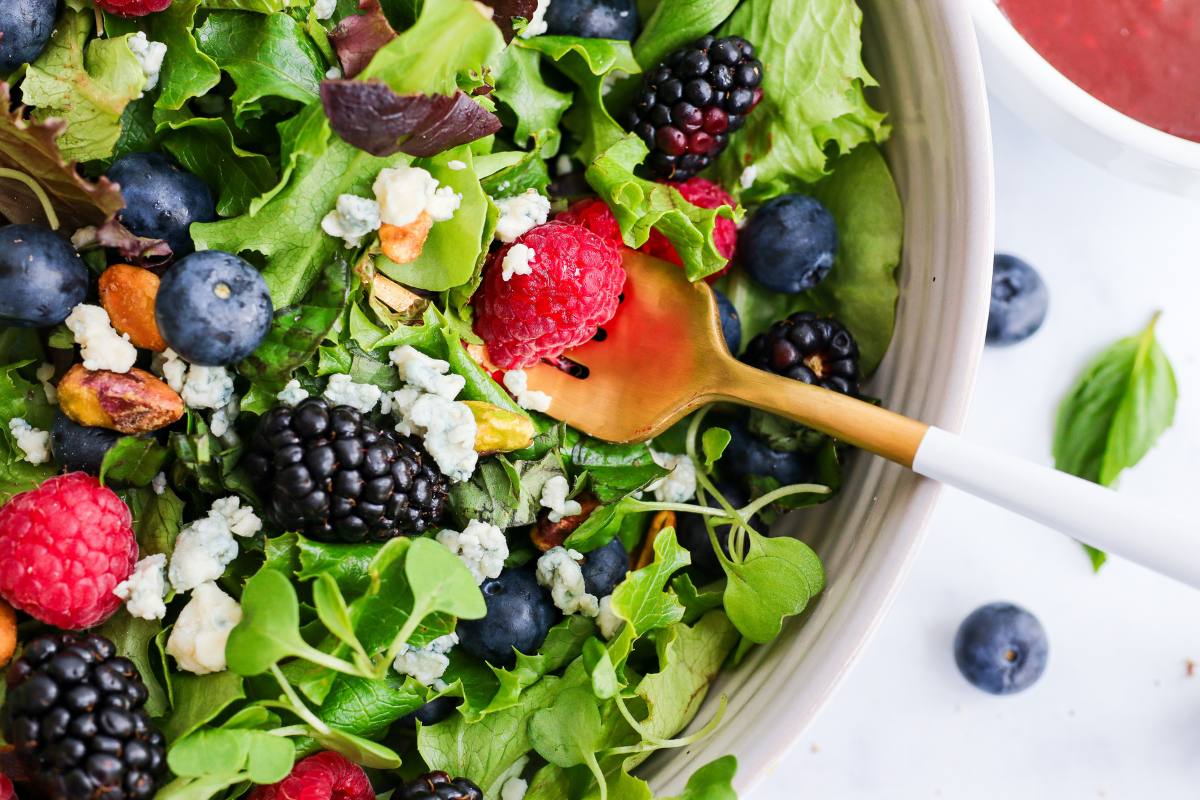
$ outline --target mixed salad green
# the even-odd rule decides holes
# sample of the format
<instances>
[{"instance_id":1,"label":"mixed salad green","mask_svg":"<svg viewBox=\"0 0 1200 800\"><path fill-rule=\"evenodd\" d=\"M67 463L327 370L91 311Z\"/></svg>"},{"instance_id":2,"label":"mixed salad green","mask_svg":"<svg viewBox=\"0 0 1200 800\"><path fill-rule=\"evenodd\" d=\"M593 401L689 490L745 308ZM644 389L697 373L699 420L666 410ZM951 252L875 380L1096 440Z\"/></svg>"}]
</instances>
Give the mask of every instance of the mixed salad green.
<instances>
[{"instance_id":1,"label":"mixed salad green","mask_svg":"<svg viewBox=\"0 0 1200 800\"><path fill-rule=\"evenodd\" d=\"M656 751L688 746L720 725L726 703L704 704L711 682L755 646L767 643L822 590L825 578L818 556L798 539L765 535L782 512L827 500L841 485L841 446L763 414L748 419L749 430L780 452L804 450L811 478L795 485L752 473L725 453L733 437L724 411L699 412L650 444L618 445L591 439L528 407L495 368L474 328L475 299L495 251L504 202L532 191L561 209L580 196L595 195L608 205L629 248L665 235L692 281L712 277L729 266L713 237L717 226L786 193L819 199L838 224L837 262L816 288L796 294L773 293L735 264L715 284L736 306L745 342L796 311L834 316L854 335L864 378L876 369L893 335L902 226L899 198L879 146L890 130L865 95L874 82L861 61L860 12L853 0L639 0L640 31L632 41L528 33L539 3L454 0L230 0L175 0L164 10L138 17L119 17L86 0L65 0L46 49L0 86L0 217L72 234L94 278L118 261L171 271L163 243L114 221L126 200L104 173L124 155L163 152L212 190L217 218L190 226L194 248L236 254L260 270L276 313L256 352L228 369L234 394L219 405L185 405L179 423L117 438L101 459L98 478L129 506L140 557L174 558L181 533L223 515L213 503L232 497L257 520L210 583L239 609L221 654L169 645L190 594L165 584L164 613L135 616L122 606L96 630L134 663L149 692L144 706L166 738L168 771L154 795L165 800L232 798L284 779L302 757L330 750L367 769L379 794L432 769L467 778L489 799L652 798L635 768ZM462 385L451 400L473 407L477 453L465 478L449 484L445 516L428 534L354 543L324 541L281 525L247 463L259 420L292 399L353 389L370 424L391 429L414 372L396 368L407 347ZM708 34L744 37L763 64L762 100L705 176L731 193L736 205L704 209L644 172L648 143L616 122L646 73L674 51ZM503 531L506 570L533 569L552 545L586 556L618 540L632 563L600 609L560 615L537 647L500 666L444 645L458 623L487 616L486 583L440 533L465 537L473 524ZM78 361L79 330L61 324L50 328L0 327L0 502L32 489L63 470L62 459L30 457L28 435L54 428L63 374ZM412 257L398 264L378 224L356 239L326 233L342 196L376 197L381 171L416 167L459 198L451 216L433 221ZM730 798L736 763L729 757L699 769L680 798ZM440 674L397 671L398 658L420 652L440 657ZM688 514L708 536L685 547L675 529ZM135 53L148 42L166 45L157 74ZM47 626L21 613L18 641L27 643ZM698 545L720 566L714 576L693 568ZM661 488L692 470L696 484L680 496ZM742 482L750 494L734 506L722 485ZM547 506L547 486L555 481L567 491ZM171 358L154 365L169 384ZM415 721L433 703L445 712ZM708 715L684 736L704 705Z\"/></svg>"}]
</instances>

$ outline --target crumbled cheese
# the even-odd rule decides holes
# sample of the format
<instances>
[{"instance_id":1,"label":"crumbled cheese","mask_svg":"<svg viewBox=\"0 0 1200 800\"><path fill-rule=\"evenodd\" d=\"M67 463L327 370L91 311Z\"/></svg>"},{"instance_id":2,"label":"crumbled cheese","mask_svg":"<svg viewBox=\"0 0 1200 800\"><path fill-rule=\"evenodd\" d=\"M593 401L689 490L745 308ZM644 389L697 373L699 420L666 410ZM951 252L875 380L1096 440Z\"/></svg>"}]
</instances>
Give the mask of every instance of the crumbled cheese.
<instances>
[{"instance_id":1,"label":"crumbled cheese","mask_svg":"<svg viewBox=\"0 0 1200 800\"><path fill-rule=\"evenodd\" d=\"M653 492L658 501L669 503L685 503L695 496L697 488L696 468L694 462L686 455L669 454L651 451L654 461L662 468L672 470L669 474L650 485L647 489Z\"/></svg>"},{"instance_id":2,"label":"crumbled cheese","mask_svg":"<svg viewBox=\"0 0 1200 800\"><path fill-rule=\"evenodd\" d=\"M587 593L581 567L584 556L577 551L558 546L548 551L537 560L536 575L539 584L550 589L554 604L566 615L579 613L594 618L599 612L599 601L595 596Z\"/></svg>"},{"instance_id":3,"label":"crumbled cheese","mask_svg":"<svg viewBox=\"0 0 1200 800\"><path fill-rule=\"evenodd\" d=\"M325 73L325 78L328 80L340 80L344 78L343 70L340 67L334 66L328 69Z\"/></svg>"},{"instance_id":4,"label":"crumbled cheese","mask_svg":"<svg viewBox=\"0 0 1200 800\"><path fill-rule=\"evenodd\" d=\"M164 554L155 554L141 559L136 565L130 577L116 586L113 593L126 603L126 609L131 616L146 620L155 620L162 619L166 613L165 597L167 593L165 573L167 559Z\"/></svg>"},{"instance_id":5,"label":"crumbled cheese","mask_svg":"<svg viewBox=\"0 0 1200 800\"><path fill-rule=\"evenodd\" d=\"M36 378L41 383L48 402L52 404L57 404L58 400L58 395L56 387L52 382L56 371L54 366L49 363L43 363L38 368L36 372Z\"/></svg>"},{"instance_id":6,"label":"crumbled cheese","mask_svg":"<svg viewBox=\"0 0 1200 800\"><path fill-rule=\"evenodd\" d=\"M424 647L416 649L410 647L406 644L393 662L393 668L399 674L412 676L421 684L432 687L440 692L447 687L442 678L449 666L448 654L459 642L458 636L452 633L434 640Z\"/></svg>"},{"instance_id":7,"label":"crumbled cheese","mask_svg":"<svg viewBox=\"0 0 1200 800\"><path fill-rule=\"evenodd\" d=\"M529 786L528 782L519 776L514 776L507 779L502 786L500 796L500 800L524 800Z\"/></svg>"},{"instance_id":8,"label":"crumbled cheese","mask_svg":"<svg viewBox=\"0 0 1200 800\"><path fill-rule=\"evenodd\" d=\"M465 563L477 582L482 583L485 579L498 577L501 573L509 553L508 543L502 531L496 526L477 520L471 520L462 532L447 529L437 533L437 540L457 555Z\"/></svg>"},{"instance_id":9,"label":"crumbled cheese","mask_svg":"<svg viewBox=\"0 0 1200 800\"><path fill-rule=\"evenodd\" d=\"M89 370L106 370L119 373L127 373L137 360L137 350L129 341L128 336L121 336L113 329L108 313L100 306L79 303L67 317L65 323L72 333L77 344L81 347L84 367Z\"/></svg>"},{"instance_id":10,"label":"crumbled cheese","mask_svg":"<svg viewBox=\"0 0 1200 800\"><path fill-rule=\"evenodd\" d=\"M566 499L570 493L570 484L564 476L559 475L551 478L544 484L540 499L540 505L550 510L548 517L550 522L557 523L564 518L578 515L582 513L582 506L578 501Z\"/></svg>"},{"instance_id":11,"label":"crumbled cheese","mask_svg":"<svg viewBox=\"0 0 1200 800\"><path fill-rule=\"evenodd\" d=\"M400 227L406 226L416 221L422 213L428 213L434 222L450 220L462 202L462 195L447 186L440 186L437 180L426 170L419 167L402 166L382 169L372 186L378 204L381 222Z\"/></svg>"},{"instance_id":12,"label":"crumbled cheese","mask_svg":"<svg viewBox=\"0 0 1200 800\"><path fill-rule=\"evenodd\" d=\"M425 448L435 461L440 471L452 482L460 482L470 479L478 462L478 454L474 447L477 431L477 423L469 406L431 394L421 394L412 405L401 424L422 437Z\"/></svg>"},{"instance_id":13,"label":"crumbled cheese","mask_svg":"<svg viewBox=\"0 0 1200 800\"><path fill-rule=\"evenodd\" d=\"M167 486L167 479L164 472L159 472L153 479L150 486L156 495L161 495L165 493Z\"/></svg>"},{"instance_id":14,"label":"crumbled cheese","mask_svg":"<svg viewBox=\"0 0 1200 800\"><path fill-rule=\"evenodd\" d=\"M511 392L518 405L528 410L547 413L552 402L551 396L541 391L529 391L528 386L528 374L523 370L510 370L504 373L503 381L505 388Z\"/></svg>"},{"instance_id":15,"label":"crumbled cheese","mask_svg":"<svg viewBox=\"0 0 1200 800\"><path fill-rule=\"evenodd\" d=\"M146 79L142 94L151 90L157 86L164 59L167 52L167 45L163 43L149 40L144 32L139 31L127 39L128 46L137 60Z\"/></svg>"},{"instance_id":16,"label":"crumbled cheese","mask_svg":"<svg viewBox=\"0 0 1200 800\"><path fill-rule=\"evenodd\" d=\"M449 400L455 399L465 386L466 381L464 377L456 374L449 374L449 362L428 357L408 344L392 350L389 355L391 362L396 365L400 378L406 383L424 392L430 393Z\"/></svg>"},{"instance_id":17,"label":"crumbled cheese","mask_svg":"<svg viewBox=\"0 0 1200 800\"><path fill-rule=\"evenodd\" d=\"M744 189L748 189L753 186L757 178L758 170L756 165L750 163L742 172L739 179L740 186Z\"/></svg>"},{"instance_id":18,"label":"crumbled cheese","mask_svg":"<svg viewBox=\"0 0 1200 800\"><path fill-rule=\"evenodd\" d=\"M250 536L260 531L263 525L250 507L241 507L239 498L232 496L214 501L208 515L185 526L177 537L168 572L169 582L178 591L188 591L203 583L220 578L228 564L237 556L238 546L234 536Z\"/></svg>"},{"instance_id":19,"label":"crumbled cheese","mask_svg":"<svg viewBox=\"0 0 1200 800\"><path fill-rule=\"evenodd\" d=\"M186 406L193 409L220 409L228 405L234 398L234 380L228 369L218 366L214 367L198 365L189 365L187 372L187 377L180 394Z\"/></svg>"},{"instance_id":20,"label":"crumbled cheese","mask_svg":"<svg viewBox=\"0 0 1200 800\"><path fill-rule=\"evenodd\" d=\"M532 273L533 263L536 257L535 250L522 243L516 243L510 247L502 262L502 279L507 282L515 275L528 275Z\"/></svg>"},{"instance_id":21,"label":"crumbled cheese","mask_svg":"<svg viewBox=\"0 0 1200 800\"><path fill-rule=\"evenodd\" d=\"M322 230L329 235L343 240L348 250L360 246L364 238L380 228L381 224L379 204L372 199L360 197L350 194L342 194L337 199L334 210L325 215L321 223Z\"/></svg>"},{"instance_id":22,"label":"crumbled cheese","mask_svg":"<svg viewBox=\"0 0 1200 800\"><path fill-rule=\"evenodd\" d=\"M213 412L209 422L210 433L219 438L233 435L233 425L240 413L240 400L235 396L226 404Z\"/></svg>"},{"instance_id":23,"label":"crumbled cheese","mask_svg":"<svg viewBox=\"0 0 1200 800\"><path fill-rule=\"evenodd\" d=\"M283 390L278 393L277 398L282 404L293 407L309 397L309 392L301 386L298 380L293 379L286 384Z\"/></svg>"},{"instance_id":24,"label":"crumbled cheese","mask_svg":"<svg viewBox=\"0 0 1200 800\"><path fill-rule=\"evenodd\" d=\"M551 0L538 0L537 6L527 24L520 34L520 38L531 38L545 33L548 29L548 24L545 20L545 16L550 6Z\"/></svg>"},{"instance_id":25,"label":"crumbled cheese","mask_svg":"<svg viewBox=\"0 0 1200 800\"><path fill-rule=\"evenodd\" d=\"M226 645L231 631L243 619L240 605L211 581L198 585L188 603L179 614L166 644L166 652L174 658L181 670L200 675L224 671L227 667L225 656Z\"/></svg>"},{"instance_id":26,"label":"crumbled cheese","mask_svg":"<svg viewBox=\"0 0 1200 800\"><path fill-rule=\"evenodd\" d=\"M500 212L496 227L496 237L505 243L511 243L528 231L547 222L551 205L549 199L542 195L535 189L530 189L522 194L493 201Z\"/></svg>"},{"instance_id":27,"label":"crumbled cheese","mask_svg":"<svg viewBox=\"0 0 1200 800\"><path fill-rule=\"evenodd\" d=\"M464 162L460 160L455 159L448 162L447 165L448 168L453 171L461 171L467 169L468 165Z\"/></svg>"},{"instance_id":28,"label":"crumbled cheese","mask_svg":"<svg viewBox=\"0 0 1200 800\"><path fill-rule=\"evenodd\" d=\"M610 640L616 636L624 624L624 620L617 616L612 609L612 595L608 595L600 600L598 613L596 619L597 625L602 635L606 640Z\"/></svg>"},{"instance_id":29,"label":"crumbled cheese","mask_svg":"<svg viewBox=\"0 0 1200 800\"><path fill-rule=\"evenodd\" d=\"M49 432L33 428L25 419L18 417L9 420L9 429L17 445L24 452L24 460L35 465L47 463L51 457L49 446L50 438Z\"/></svg>"},{"instance_id":30,"label":"crumbled cheese","mask_svg":"<svg viewBox=\"0 0 1200 800\"><path fill-rule=\"evenodd\" d=\"M170 388L177 393L181 392L187 377L188 364L172 350L168 348L164 352L154 354L151 365L152 371L161 376Z\"/></svg>"},{"instance_id":31,"label":"crumbled cheese","mask_svg":"<svg viewBox=\"0 0 1200 800\"><path fill-rule=\"evenodd\" d=\"M315 0L312 11L316 19L321 20L325 20L331 18L336 10L337 0Z\"/></svg>"},{"instance_id":32,"label":"crumbled cheese","mask_svg":"<svg viewBox=\"0 0 1200 800\"><path fill-rule=\"evenodd\" d=\"M333 405L343 405L352 407L365 414L371 412L379 403L383 393L380 388L371 384L355 383L349 374L332 374L322 396Z\"/></svg>"},{"instance_id":33,"label":"crumbled cheese","mask_svg":"<svg viewBox=\"0 0 1200 800\"><path fill-rule=\"evenodd\" d=\"M557 175L561 177L570 174L574 169L573 160L568 156L564 154L557 157L555 165Z\"/></svg>"}]
</instances>

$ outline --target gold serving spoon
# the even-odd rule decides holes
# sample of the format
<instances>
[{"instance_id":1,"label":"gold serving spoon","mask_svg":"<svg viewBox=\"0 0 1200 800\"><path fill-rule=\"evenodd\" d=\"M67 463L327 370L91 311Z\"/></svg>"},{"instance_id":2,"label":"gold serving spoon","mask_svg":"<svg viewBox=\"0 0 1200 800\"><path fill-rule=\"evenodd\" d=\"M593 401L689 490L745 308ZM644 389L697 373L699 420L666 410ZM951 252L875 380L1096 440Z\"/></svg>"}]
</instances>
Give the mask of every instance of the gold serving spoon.
<instances>
[{"instance_id":1,"label":"gold serving spoon","mask_svg":"<svg viewBox=\"0 0 1200 800\"><path fill-rule=\"evenodd\" d=\"M789 418L929 477L973 494L1055 528L1093 546L1118 554L1200 587L1200 527L1171 512L1131 500L1101 486L961 440L953 434L852 397L755 369L734 359L725 345L714 295L704 282L689 283L680 267L626 248L623 261L628 276L620 310L595 339L564 354L566 361L555 365L542 363L528 369L529 387L551 395L550 415L586 433L615 443L650 440L692 411L711 403L730 402L755 407Z\"/></svg>"}]
</instances>

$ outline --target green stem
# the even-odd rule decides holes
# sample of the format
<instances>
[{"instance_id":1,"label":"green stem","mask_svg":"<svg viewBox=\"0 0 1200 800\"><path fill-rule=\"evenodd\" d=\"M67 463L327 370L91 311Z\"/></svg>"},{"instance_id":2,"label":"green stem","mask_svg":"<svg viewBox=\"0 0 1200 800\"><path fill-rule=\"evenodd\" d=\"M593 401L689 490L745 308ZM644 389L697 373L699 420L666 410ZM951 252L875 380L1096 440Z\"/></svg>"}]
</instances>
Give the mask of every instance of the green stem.
<instances>
[{"instance_id":1,"label":"green stem","mask_svg":"<svg viewBox=\"0 0 1200 800\"><path fill-rule=\"evenodd\" d=\"M388 650L382 663L376 665L375 679L381 679L386 676L388 667L395 661L404 645L408 642L426 615L425 609L415 606Z\"/></svg>"},{"instance_id":2,"label":"green stem","mask_svg":"<svg viewBox=\"0 0 1200 800\"><path fill-rule=\"evenodd\" d=\"M307 646L295 654L306 660L337 672L352 676L370 679L374 677L373 673L365 672L355 665L310 646Z\"/></svg>"},{"instance_id":3,"label":"green stem","mask_svg":"<svg viewBox=\"0 0 1200 800\"><path fill-rule=\"evenodd\" d=\"M49 197L41 185L26 173L16 170L5 168L0 168L0 178L7 178L20 182L29 188L41 204L49 226L53 230L57 231L61 225L53 208Z\"/></svg>"},{"instance_id":4,"label":"green stem","mask_svg":"<svg viewBox=\"0 0 1200 800\"><path fill-rule=\"evenodd\" d=\"M598 785L600 793L600 800L607 800L607 783L606 778L594 754L588 752L585 757L585 763L593 775Z\"/></svg>"},{"instance_id":5,"label":"green stem","mask_svg":"<svg viewBox=\"0 0 1200 800\"><path fill-rule=\"evenodd\" d=\"M741 509L740 513L747 519L751 518L765 507L785 497L797 494L829 494L831 490L827 486L816 484L795 484L777 489L764 495Z\"/></svg>"},{"instance_id":6,"label":"green stem","mask_svg":"<svg viewBox=\"0 0 1200 800\"><path fill-rule=\"evenodd\" d=\"M311 711L295 692L277 664L272 664L270 668L272 674L276 679L289 702L292 711L312 728L322 734L326 735L330 734L330 728Z\"/></svg>"},{"instance_id":7,"label":"green stem","mask_svg":"<svg viewBox=\"0 0 1200 800\"><path fill-rule=\"evenodd\" d=\"M307 725L294 725L279 728L268 731L270 735L282 737L307 736L311 728Z\"/></svg>"}]
</instances>

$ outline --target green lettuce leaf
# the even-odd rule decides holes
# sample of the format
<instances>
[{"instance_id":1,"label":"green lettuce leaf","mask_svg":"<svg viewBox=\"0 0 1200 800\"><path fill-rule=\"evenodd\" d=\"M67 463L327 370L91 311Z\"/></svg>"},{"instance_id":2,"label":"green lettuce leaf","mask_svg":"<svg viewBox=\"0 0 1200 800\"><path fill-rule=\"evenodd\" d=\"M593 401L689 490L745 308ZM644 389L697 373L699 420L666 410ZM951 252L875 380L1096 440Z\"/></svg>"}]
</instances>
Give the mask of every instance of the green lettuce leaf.
<instances>
[{"instance_id":1,"label":"green lettuce leaf","mask_svg":"<svg viewBox=\"0 0 1200 800\"><path fill-rule=\"evenodd\" d=\"M154 106L161 109L180 110L188 100L205 94L216 86L220 79L220 67L211 57L201 52L193 32L195 16L200 4L199 0L175 0L169 8L148 18L148 38L167 44L167 49L159 79L159 94Z\"/></svg>"},{"instance_id":2,"label":"green lettuce leaf","mask_svg":"<svg viewBox=\"0 0 1200 800\"><path fill-rule=\"evenodd\" d=\"M6 502L14 495L34 488L57 471L52 463L34 465L24 460L24 453L17 446L8 426L8 421L19 416L35 427L44 430L49 429L55 412L47 401L42 387L23 378L17 371L29 362L0 367L0 429L0 505Z\"/></svg>"},{"instance_id":3,"label":"green lettuce leaf","mask_svg":"<svg viewBox=\"0 0 1200 800\"><path fill-rule=\"evenodd\" d=\"M510 46L503 51L495 66L496 86L494 96L500 105L502 118L508 127L512 127L512 138L517 145L527 146L532 139L538 143L538 154L543 158L551 158L557 153L561 142L561 119L573 101L571 94L551 88L545 81L541 73L541 56L534 50L520 46Z\"/></svg>"},{"instance_id":4,"label":"green lettuce leaf","mask_svg":"<svg viewBox=\"0 0 1200 800\"><path fill-rule=\"evenodd\" d=\"M747 117L744 129L735 136L717 164L723 185L735 188L745 167L754 164L758 179L745 194L751 198L765 198L779 194L795 181L814 183L828 173L828 153L846 154L864 142L881 142L889 133L884 114L870 107L863 89L876 84L862 61L861 28L862 14L855 0L744 0L721 31L721 35L739 35L754 43L765 67L762 103Z\"/></svg>"}]
</instances>

